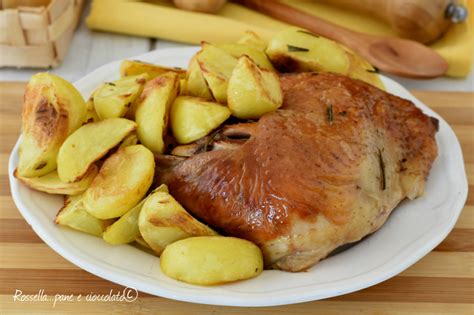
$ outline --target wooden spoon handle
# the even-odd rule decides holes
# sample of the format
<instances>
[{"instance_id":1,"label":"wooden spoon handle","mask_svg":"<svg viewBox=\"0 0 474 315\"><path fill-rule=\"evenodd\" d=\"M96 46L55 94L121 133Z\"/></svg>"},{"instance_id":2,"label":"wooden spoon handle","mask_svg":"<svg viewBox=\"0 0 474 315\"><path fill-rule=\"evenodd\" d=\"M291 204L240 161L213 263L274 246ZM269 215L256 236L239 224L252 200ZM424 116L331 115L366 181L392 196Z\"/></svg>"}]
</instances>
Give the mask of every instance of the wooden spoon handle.
<instances>
[{"instance_id":1,"label":"wooden spoon handle","mask_svg":"<svg viewBox=\"0 0 474 315\"><path fill-rule=\"evenodd\" d=\"M362 11L382 19L390 25L392 29L396 31L399 36L412 39L426 44L434 41L443 35L448 28L454 23L464 21L465 17L461 6L456 4L457 0L382 0L317 0L320 2L341 7L350 10Z\"/></svg>"},{"instance_id":2,"label":"wooden spoon handle","mask_svg":"<svg viewBox=\"0 0 474 315\"><path fill-rule=\"evenodd\" d=\"M360 38L366 40L371 37L363 34L352 31L334 24L282 3L278 1L270 0L237 0L236 2L275 18L306 29L325 37L332 39L345 45L357 51L359 50L357 46L361 44Z\"/></svg>"}]
</instances>

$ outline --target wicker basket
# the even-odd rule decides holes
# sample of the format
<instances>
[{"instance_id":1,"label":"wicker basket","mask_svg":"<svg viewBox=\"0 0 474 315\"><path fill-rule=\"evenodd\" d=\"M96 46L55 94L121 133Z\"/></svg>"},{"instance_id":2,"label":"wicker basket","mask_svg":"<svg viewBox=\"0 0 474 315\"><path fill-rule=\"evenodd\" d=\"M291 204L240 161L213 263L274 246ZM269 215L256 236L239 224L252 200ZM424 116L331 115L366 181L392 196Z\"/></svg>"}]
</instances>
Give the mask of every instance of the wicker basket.
<instances>
[{"instance_id":1,"label":"wicker basket","mask_svg":"<svg viewBox=\"0 0 474 315\"><path fill-rule=\"evenodd\" d=\"M0 67L12 66L17 67L55 67L63 60L80 17L84 0L0 0Z\"/></svg>"}]
</instances>

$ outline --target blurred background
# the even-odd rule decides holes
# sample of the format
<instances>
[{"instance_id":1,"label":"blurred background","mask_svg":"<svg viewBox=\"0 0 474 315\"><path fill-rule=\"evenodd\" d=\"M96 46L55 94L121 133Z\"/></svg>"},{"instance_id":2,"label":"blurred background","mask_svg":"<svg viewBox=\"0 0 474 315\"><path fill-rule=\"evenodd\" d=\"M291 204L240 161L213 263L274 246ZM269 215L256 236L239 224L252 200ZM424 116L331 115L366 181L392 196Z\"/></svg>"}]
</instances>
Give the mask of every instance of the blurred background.
<instances>
[{"instance_id":1,"label":"blurred background","mask_svg":"<svg viewBox=\"0 0 474 315\"><path fill-rule=\"evenodd\" d=\"M245 7L245 1L202 0L154 1L104 0L0 0L0 81L27 81L32 74L46 69L71 81L75 81L98 67L112 61L139 55L155 49L164 49L197 45L202 38L212 42L232 42L247 28L266 38L288 25ZM457 7L451 0L388 0L384 1L364 0L357 1L345 0L308 0L304 1L283 1L288 4L309 13L350 29L375 35L408 37L427 44L447 60L449 66L447 75L430 80L416 80L386 74L409 89L453 91L474 91L474 77L471 66L474 55L474 37L472 33L472 16L469 15L473 0L457 1Z\"/></svg>"}]
</instances>

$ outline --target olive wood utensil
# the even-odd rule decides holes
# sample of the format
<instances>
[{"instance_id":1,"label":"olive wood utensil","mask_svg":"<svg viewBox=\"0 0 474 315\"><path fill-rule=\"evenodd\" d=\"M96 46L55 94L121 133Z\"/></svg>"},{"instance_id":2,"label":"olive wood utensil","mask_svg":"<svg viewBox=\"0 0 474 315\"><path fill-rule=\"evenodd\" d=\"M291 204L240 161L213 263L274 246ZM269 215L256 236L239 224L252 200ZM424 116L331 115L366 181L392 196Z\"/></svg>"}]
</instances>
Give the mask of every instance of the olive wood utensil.
<instances>
[{"instance_id":1,"label":"olive wood utensil","mask_svg":"<svg viewBox=\"0 0 474 315\"><path fill-rule=\"evenodd\" d=\"M236 0L236 2L280 20L306 29L320 35L336 41L350 48L365 58L374 66L385 72L401 76L420 79L424 79L438 77L446 73L448 66L447 62L436 52L420 43L410 40L398 38L376 36L361 33L346 29L275 0Z\"/></svg>"}]
</instances>

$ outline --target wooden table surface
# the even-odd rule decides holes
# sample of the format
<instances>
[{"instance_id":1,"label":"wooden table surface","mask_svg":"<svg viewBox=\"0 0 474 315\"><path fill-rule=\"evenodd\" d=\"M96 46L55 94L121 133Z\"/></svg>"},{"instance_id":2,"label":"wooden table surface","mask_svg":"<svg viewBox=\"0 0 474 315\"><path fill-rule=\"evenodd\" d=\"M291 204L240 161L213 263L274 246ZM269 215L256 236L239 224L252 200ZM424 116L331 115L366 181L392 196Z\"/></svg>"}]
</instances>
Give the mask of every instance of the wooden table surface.
<instances>
[{"instance_id":1,"label":"wooden table surface","mask_svg":"<svg viewBox=\"0 0 474 315\"><path fill-rule=\"evenodd\" d=\"M266 314L270 313L285 314L338 314L342 313L383 314L474 314L474 93L423 92L413 91L416 96L446 119L452 126L462 145L469 184L469 194L467 203L453 231L437 248L409 269L392 279L361 291L325 300L278 307L248 308L209 306L180 302L153 296L140 292L138 298L132 303L91 302L87 301L62 302L53 307L52 303L43 301L21 302L12 300L16 290L21 290L25 294L38 294L42 288L49 297L57 294L68 295L107 294L112 290L119 293L123 287L97 277L68 262L43 243L22 217L12 201L8 180L8 157L20 132L20 115L24 83L0 83L0 126L1 130L0 149L1 160L0 229L0 314L34 314L55 312L59 313L96 314L136 314L145 313L168 314Z\"/></svg>"}]
</instances>

